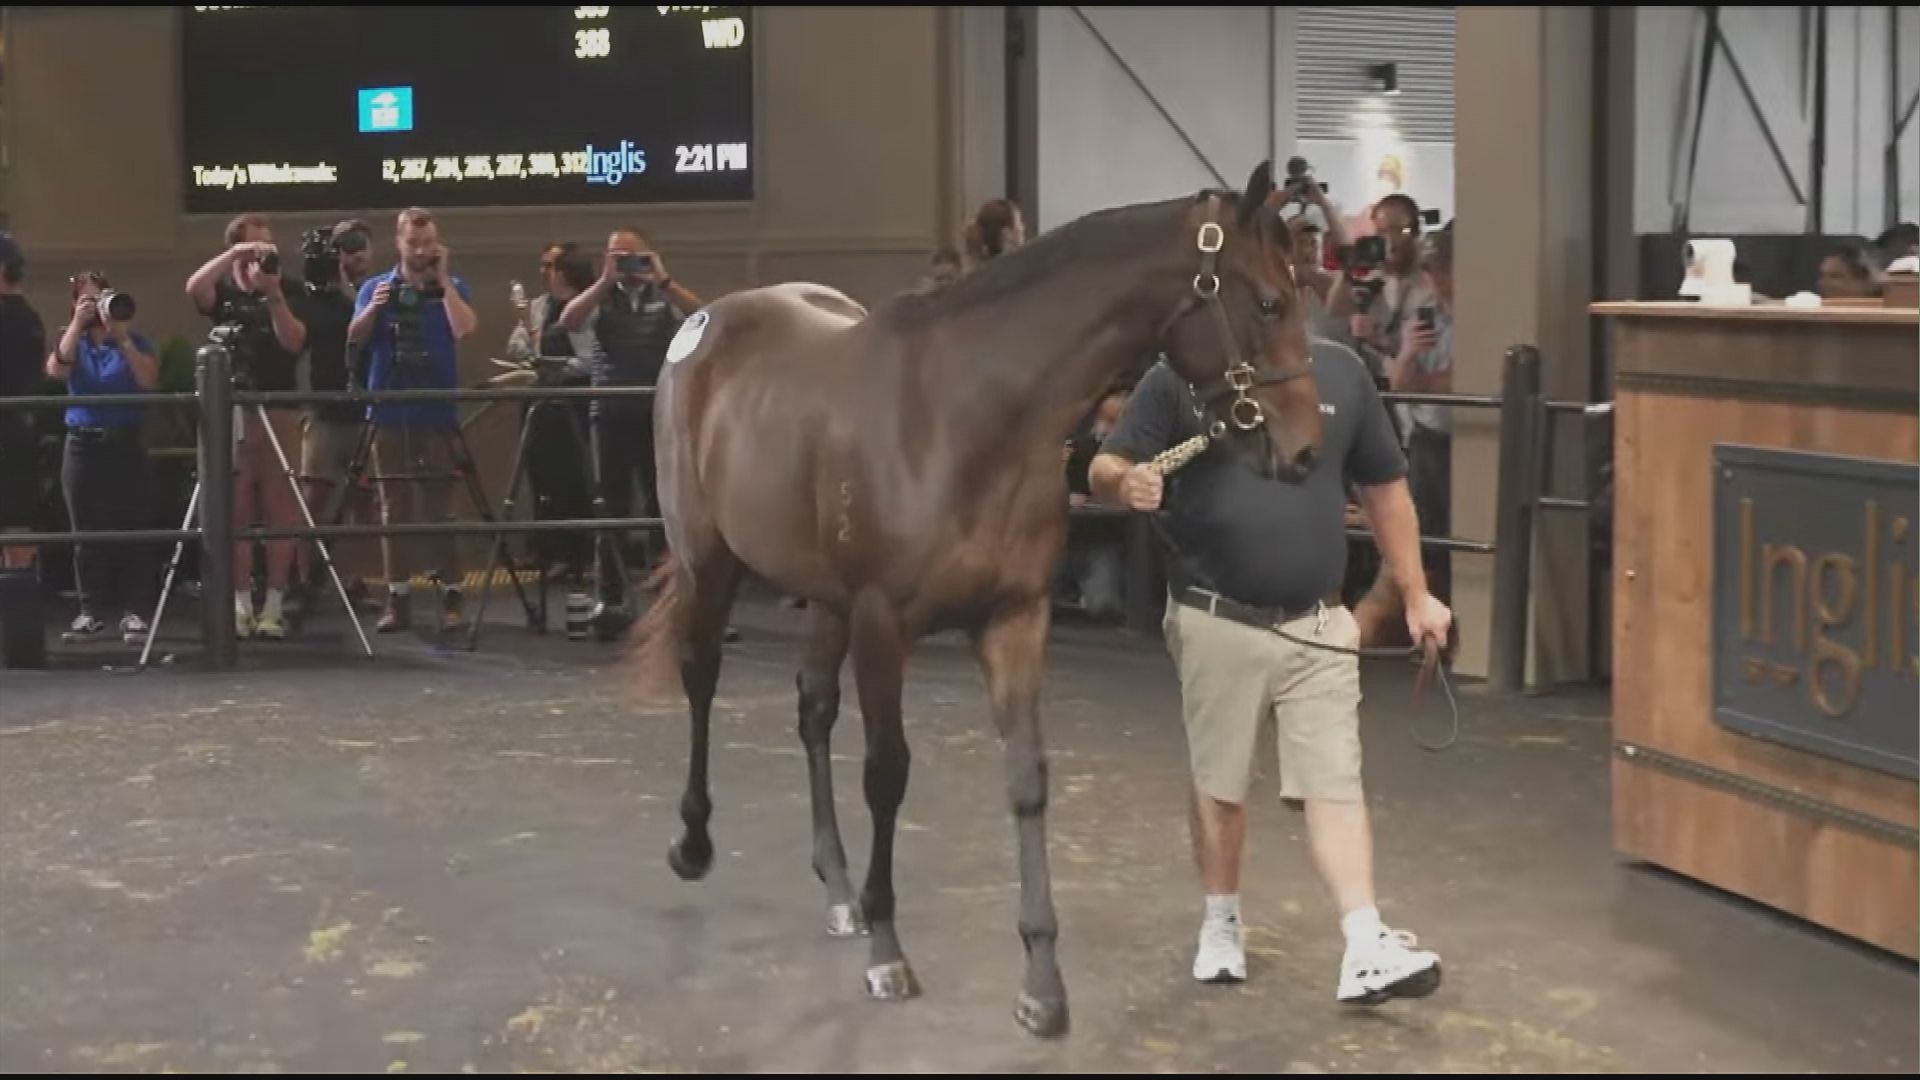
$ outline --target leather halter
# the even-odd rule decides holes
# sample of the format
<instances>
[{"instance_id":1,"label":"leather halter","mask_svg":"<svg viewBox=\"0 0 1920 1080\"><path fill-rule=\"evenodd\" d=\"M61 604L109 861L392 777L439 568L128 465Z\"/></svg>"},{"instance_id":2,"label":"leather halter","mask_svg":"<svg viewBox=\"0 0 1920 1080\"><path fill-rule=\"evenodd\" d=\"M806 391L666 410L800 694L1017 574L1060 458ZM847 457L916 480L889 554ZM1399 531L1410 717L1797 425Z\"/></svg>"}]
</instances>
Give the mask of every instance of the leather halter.
<instances>
[{"instance_id":1,"label":"leather halter","mask_svg":"<svg viewBox=\"0 0 1920 1080\"><path fill-rule=\"evenodd\" d=\"M1312 359L1264 374L1245 361L1220 296L1221 283L1217 264L1224 241L1224 231L1215 219L1218 215L1219 199L1217 195L1208 197L1208 220L1200 226L1195 240L1201 263L1192 283L1193 293L1172 321L1177 322L1200 304L1212 311L1229 362L1220 379L1206 385L1205 389L1188 386L1208 419L1207 432L1211 439L1224 438L1230 425L1242 433L1265 429L1266 419L1263 407L1250 391L1258 387L1282 384L1312 374ZM1225 421L1211 415L1214 403L1230 396Z\"/></svg>"}]
</instances>

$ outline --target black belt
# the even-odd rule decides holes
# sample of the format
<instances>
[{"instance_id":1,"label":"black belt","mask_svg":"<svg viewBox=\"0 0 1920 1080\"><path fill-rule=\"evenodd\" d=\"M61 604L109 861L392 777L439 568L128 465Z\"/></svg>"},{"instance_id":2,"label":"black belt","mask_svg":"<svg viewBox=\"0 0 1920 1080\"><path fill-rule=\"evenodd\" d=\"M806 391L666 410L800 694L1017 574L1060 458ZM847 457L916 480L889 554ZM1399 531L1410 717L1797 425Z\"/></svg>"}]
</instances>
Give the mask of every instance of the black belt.
<instances>
[{"instance_id":1,"label":"black belt","mask_svg":"<svg viewBox=\"0 0 1920 1080\"><path fill-rule=\"evenodd\" d=\"M1170 576L1169 589L1175 601L1185 606L1258 629L1272 629L1322 610L1323 605L1319 603L1297 611L1245 604L1184 580L1178 574Z\"/></svg>"}]
</instances>

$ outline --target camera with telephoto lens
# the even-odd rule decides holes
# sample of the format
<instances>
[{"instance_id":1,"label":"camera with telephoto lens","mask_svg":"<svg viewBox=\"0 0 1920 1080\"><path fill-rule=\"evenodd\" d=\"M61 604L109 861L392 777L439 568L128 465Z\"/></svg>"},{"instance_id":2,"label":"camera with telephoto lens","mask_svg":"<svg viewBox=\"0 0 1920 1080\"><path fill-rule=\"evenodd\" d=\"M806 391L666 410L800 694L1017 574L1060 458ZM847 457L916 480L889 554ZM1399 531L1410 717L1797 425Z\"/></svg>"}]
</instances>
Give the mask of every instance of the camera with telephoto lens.
<instances>
[{"instance_id":1,"label":"camera with telephoto lens","mask_svg":"<svg viewBox=\"0 0 1920 1080\"><path fill-rule=\"evenodd\" d=\"M136 311L136 305L133 297L128 293L105 290L99 294L96 302L99 320L104 324L119 321L127 321L132 319Z\"/></svg>"}]
</instances>

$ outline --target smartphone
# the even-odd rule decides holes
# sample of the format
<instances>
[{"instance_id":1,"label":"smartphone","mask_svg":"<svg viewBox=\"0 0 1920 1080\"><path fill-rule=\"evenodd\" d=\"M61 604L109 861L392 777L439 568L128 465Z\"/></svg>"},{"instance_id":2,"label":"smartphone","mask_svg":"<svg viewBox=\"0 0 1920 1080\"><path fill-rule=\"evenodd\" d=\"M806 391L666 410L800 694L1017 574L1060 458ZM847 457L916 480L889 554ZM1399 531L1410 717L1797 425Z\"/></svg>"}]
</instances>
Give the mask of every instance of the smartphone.
<instances>
[{"instance_id":1,"label":"smartphone","mask_svg":"<svg viewBox=\"0 0 1920 1080\"><path fill-rule=\"evenodd\" d=\"M616 268L619 273L636 275L653 272L655 265L654 256L650 253L638 253L636 254L622 254L616 257Z\"/></svg>"},{"instance_id":2,"label":"smartphone","mask_svg":"<svg viewBox=\"0 0 1920 1080\"><path fill-rule=\"evenodd\" d=\"M1423 306L1418 309L1417 314L1418 323L1421 328L1430 331L1434 330L1436 325L1436 312L1434 306Z\"/></svg>"}]
</instances>

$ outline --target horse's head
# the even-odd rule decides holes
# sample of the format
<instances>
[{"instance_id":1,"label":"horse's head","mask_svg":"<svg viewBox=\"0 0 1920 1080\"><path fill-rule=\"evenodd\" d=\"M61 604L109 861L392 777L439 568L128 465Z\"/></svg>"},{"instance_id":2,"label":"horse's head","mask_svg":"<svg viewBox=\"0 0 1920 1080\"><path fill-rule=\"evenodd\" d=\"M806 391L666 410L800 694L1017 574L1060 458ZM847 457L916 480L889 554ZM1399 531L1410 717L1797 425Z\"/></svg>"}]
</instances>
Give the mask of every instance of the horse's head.
<instances>
[{"instance_id":1,"label":"horse's head","mask_svg":"<svg viewBox=\"0 0 1920 1080\"><path fill-rule=\"evenodd\" d=\"M1289 231L1267 201L1274 191L1270 162L1253 171L1247 190L1240 194L1202 193L1186 218L1185 260L1194 268L1189 295L1164 333L1165 350L1174 369L1194 388L1210 437L1228 440L1259 473L1298 483L1312 471L1322 441L1319 400L1308 349L1304 306L1291 268Z\"/></svg>"}]
</instances>

